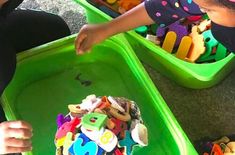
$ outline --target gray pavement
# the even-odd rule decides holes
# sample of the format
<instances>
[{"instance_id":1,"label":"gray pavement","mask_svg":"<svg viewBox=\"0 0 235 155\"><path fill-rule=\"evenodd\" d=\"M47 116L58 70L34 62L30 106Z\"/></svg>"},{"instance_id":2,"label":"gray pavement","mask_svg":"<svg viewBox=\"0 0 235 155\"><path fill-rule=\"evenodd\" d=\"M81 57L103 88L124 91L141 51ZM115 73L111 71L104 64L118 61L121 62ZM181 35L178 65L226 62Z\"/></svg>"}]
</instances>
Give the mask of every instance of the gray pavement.
<instances>
[{"instance_id":1,"label":"gray pavement","mask_svg":"<svg viewBox=\"0 0 235 155\"><path fill-rule=\"evenodd\" d=\"M230 134L235 134L235 70L224 80L218 85L208 89L200 90L195 90L184 88L178 85L174 82L166 78L153 69L149 66L145 64L144 66L168 105L172 111L185 132L192 141L199 139L202 137L208 136L213 138L217 138L218 136ZM20 7L31 9L35 9L42 10L56 14L61 15L68 24L73 34L74 33L78 32L81 26L85 24L84 11L76 3L71 0L25 0Z\"/></svg>"}]
</instances>

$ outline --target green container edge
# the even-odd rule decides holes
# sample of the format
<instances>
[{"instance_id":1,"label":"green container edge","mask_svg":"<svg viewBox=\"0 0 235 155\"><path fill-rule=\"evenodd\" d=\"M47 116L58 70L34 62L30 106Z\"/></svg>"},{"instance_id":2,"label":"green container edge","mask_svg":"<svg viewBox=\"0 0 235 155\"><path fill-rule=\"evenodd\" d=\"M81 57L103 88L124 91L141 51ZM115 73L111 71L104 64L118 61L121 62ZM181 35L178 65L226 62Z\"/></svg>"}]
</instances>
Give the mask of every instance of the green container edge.
<instances>
[{"instance_id":1,"label":"green container edge","mask_svg":"<svg viewBox=\"0 0 235 155\"><path fill-rule=\"evenodd\" d=\"M194 147L182 129L171 111L155 86L147 73L138 58L135 54L131 48L131 46L127 44L125 48L126 48L130 50L134 56L129 55L129 58L132 59L136 60L133 65L135 65L142 66L141 68L140 66L141 72L137 67L136 72L139 72L140 75L143 80L142 83L145 87L146 91L151 95L151 99L154 101L156 109L158 109L160 113L168 128L176 142L180 153L181 155L185 155L192 154L190 155L198 154ZM30 57L44 52L51 49L60 47L64 47L70 44L74 41L76 34L70 36L42 45L26 51L22 52L21 53L17 55L17 61L19 62ZM3 93L1 97L1 102L2 102L5 113L8 120L16 120L17 116L14 114L12 109L9 105L8 101L5 95L5 93ZM127 42L122 34L121 34L117 36L120 38L118 38L115 36L110 39L115 39L113 40L121 38L120 42L124 40L123 39ZM25 155L33 155L33 153L31 152L27 152L21 154Z\"/></svg>"},{"instance_id":2,"label":"green container edge","mask_svg":"<svg viewBox=\"0 0 235 155\"><path fill-rule=\"evenodd\" d=\"M177 58L171 54L147 40L142 37L132 30L124 33L125 36L139 58L141 60L145 63L151 66L155 69L159 71L164 75L177 83L182 86L187 88L198 89L208 88L213 86L219 83L223 79L231 72L233 67L231 67L235 65L235 54L232 53L225 58L221 60L214 63L202 64L195 64L184 61ZM111 17L100 10L93 6L85 0L74 0L77 2L85 9L88 23L97 23L106 22L112 20L112 17ZM140 46L135 47L138 42ZM171 69L171 72L167 71L167 69Z\"/></svg>"}]
</instances>

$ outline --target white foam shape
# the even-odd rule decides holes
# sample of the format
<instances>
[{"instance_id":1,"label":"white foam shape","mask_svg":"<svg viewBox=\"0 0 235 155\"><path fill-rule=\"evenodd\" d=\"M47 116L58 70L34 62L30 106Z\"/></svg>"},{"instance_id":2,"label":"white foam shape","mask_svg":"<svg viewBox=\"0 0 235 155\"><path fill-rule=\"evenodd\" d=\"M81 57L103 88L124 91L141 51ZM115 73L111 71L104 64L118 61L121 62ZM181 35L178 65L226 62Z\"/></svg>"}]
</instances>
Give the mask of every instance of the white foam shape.
<instances>
[{"instance_id":1,"label":"white foam shape","mask_svg":"<svg viewBox=\"0 0 235 155\"><path fill-rule=\"evenodd\" d=\"M86 97L86 99L93 101L91 102L96 102L97 98L96 99L96 95L93 94Z\"/></svg>"},{"instance_id":2,"label":"white foam shape","mask_svg":"<svg viewBox=\"0 0 235 155\"><path fill-rule=\"evenodd\" d=\"M114 100L112 96L108 96L108 100L111 102L111 106L116 109L122 112L125 112L125 109L118 104L115 100L115 98Z\"/></svg>"},{"instance_id":3,"label":"white foam shape","mask_svg":"<svg viewBox=\"0 0 235 155\"><path fill-rule=\"evenodd\" d=\"M101 99L96 99L96 101L94 102L91 101L93 100L88 99L84 100L80 105L80 108L83 110L88 110L89 112L94 111L94 109L98 107L101 103Z\"/></svg>"},{"instance_id":4,"label":"white foam shape","mask_svg":"<svg viewBox=\"0 0 235 155\"><path fill-rule=\"evenodd\" d=\"M137 143L141 145L142 146L147 146L148 144L148 132L146 126L140 123L137 123L135 127L131 132L132 139Z\"/></svg>"},{"instance_id":5,"label":"white foam shape","mask_svg":"<svg viewBox=\"0 0 235 155\"><path fill-rule=\"evenodd\" d=\"M83 133L89 138L93 141L97 141L99 138L104 132L104 128L102 127L99 131L95 130L89 130L85 129L82 125L81 128L82 133Z\"/></svg>"}]
</instances>

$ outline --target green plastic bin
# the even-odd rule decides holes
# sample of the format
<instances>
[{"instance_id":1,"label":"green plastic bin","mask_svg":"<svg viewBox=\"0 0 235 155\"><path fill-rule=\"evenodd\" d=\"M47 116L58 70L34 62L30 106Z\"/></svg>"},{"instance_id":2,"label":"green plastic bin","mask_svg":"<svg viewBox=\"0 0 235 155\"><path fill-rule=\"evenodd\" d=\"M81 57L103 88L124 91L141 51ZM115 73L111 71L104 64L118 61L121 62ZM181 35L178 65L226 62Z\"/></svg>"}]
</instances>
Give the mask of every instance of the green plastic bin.
<instances>
[{"instance_id":1,"label":"green plastic bin","mask_svg":"<svg viewBox=\"0 0 235 155\"><path fill-rule=\"evenodd\" d=\"M76 56L74 48L74 43L75 35L38 47L22 53L17 56L18 60L16 73L13 80L4 92L2 96L2 104L8 120L22 119L31 123L34 129L33 145L34 147L33 152L24 153L28 155L51 155L55 154L54 137L56 130L56 118L59 113L68 113L67 105L71 103L78 103L88 95L93 94L100 96L105 95L122 96L136 101L141 111L144 122L148 129L149 137L149 146L141 148L137 147L134 150L134 155L151 155L155 154L162 155L177 155L181 154L188 155L198 154L183 131L161 96L157 90L135 54L125 39L122 35L116 36L92 48L92 52L81 56ZM79 74L80 80L76 79Z\"/></svg>"},{"instance_id":2,"label":"green plastic bin","mask_svg":"<svg viewBox=\"0 0 235 155\"><path fill-rule=\"evenodd\" d=\"M125 36L131 45L139 59L148 64L172 80L176 82L180 85L185 87L197 89L207 88L215 85L225 78L232 70L235 62L235 57L232 53L224 59L213 63L201 64L195 64L184 61L177 58L174 55L170 54L158 46L147 40L138 34L134 31L130 31L126 33L125 32ZM83 7L85 8L88 23L100 23L111 20L112 18L86 1L87 0L74 0L77 2Z\"/></svg>"}]
</instances>

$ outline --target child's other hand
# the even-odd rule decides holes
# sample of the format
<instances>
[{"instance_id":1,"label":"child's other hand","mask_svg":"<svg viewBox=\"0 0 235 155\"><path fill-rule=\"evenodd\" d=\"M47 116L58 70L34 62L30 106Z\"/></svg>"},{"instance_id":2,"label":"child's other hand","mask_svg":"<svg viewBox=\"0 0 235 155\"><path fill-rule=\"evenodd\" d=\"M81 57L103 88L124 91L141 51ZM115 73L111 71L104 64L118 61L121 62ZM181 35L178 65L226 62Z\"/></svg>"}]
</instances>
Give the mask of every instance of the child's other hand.
<instances>
[{"instance_id":1,"label":"child's other hand","mask_svg":"<svg viewBox=\"0 0 235 155\"><path fill-rule=\"evenodd\" d=\"M0 9L4 3L5 4L8 0L0 0Z\"/></svg>"},{"instance_id":2,"label":"child's other hand","mask_svg":"<svg viewBox=\"0 0 235 155\"><path fill-rule=\"evenodd\" d=\"M98 25L99 24L95 25L84 25L79 32L77 37L75 41L75 46L77 55L82 54L87 51L90 50L93 45L101 42L107 38L109 37L108 32L105 24Z\"/></svg>"},{"instance_id":3,"label":"child's other hand","mask_svg":"<svg viewBox=\"0 0 235 155\"><path fill-rule=\"evenodd\" d=\"M31 138L32 136L32 129L31 125L23 121L8 121L6 122L0 123L0 154L17 153L26 152L32 150Z\"/></svg>"}]
</instances>

